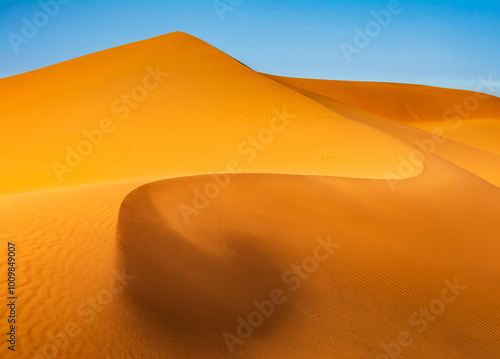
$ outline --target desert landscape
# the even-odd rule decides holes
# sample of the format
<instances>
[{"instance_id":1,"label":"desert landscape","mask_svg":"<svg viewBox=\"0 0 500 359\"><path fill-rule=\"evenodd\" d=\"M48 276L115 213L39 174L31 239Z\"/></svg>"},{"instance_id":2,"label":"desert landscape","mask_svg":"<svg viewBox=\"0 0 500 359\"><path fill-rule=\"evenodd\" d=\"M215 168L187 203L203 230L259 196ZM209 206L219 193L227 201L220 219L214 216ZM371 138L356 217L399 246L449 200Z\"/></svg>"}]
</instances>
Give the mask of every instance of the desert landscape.
<instances>
[{"instance_id":1,"label":"desert landscape","mask_svg":"<svg viewBox=\"0 0 500 359\"><path fill-rule=\"evenodd\" d=\"M202 40L180 31L98 52L25 73L1 79L0 232L7 259L7 243L15 244L16 351L2 350L1 358L292 358L383 359L407 358L500 359L500 226L500 99L489 77L481 78L476 92L407 84L303 79L259 73ZM10 333L9 306L2 305L2 332ZM0 277L2 291L7 298L8 275ZM2 258L2 272L13 266Z\"/></svg>"}]
</instances>

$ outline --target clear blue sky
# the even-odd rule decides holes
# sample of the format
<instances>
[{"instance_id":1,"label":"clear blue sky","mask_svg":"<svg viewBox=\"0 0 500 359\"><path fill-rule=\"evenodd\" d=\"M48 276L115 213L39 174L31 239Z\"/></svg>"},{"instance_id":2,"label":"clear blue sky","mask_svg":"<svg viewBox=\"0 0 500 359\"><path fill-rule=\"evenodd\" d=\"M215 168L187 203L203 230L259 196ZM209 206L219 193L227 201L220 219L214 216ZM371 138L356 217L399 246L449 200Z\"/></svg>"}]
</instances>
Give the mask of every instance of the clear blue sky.
<instances>
[{"instance_id":1,"label":"clear blue sky","mask_svg":"<svg viewBox=\"0 0 500 359\"><path fill-rule=\"evenodd\" d=\"M372 11L387 10L389 1L365 0L361 1L319 0L311 1L281 0L219 0L233 9L225 12L222 20L215 8L213 0L61 0L60 10L51 17L39 13L42 9L38 1L14 0L0 0L0 77L5 77L39 68L97 51L175 31L184 31L204 40L258 71L295 77L369 81L407 82L474 90L478 77L492 75L494 80L500 81L500 0L447 0L437 1L401 0L401 12L391 15L390 23L378 31L372 22L370 43L346 60L340 45L354 45L355 27L363 30L373 18ZM23 17L31 23L37 22L34 35L24 28L30 39L23 35ZM41 0L47 2L58 0Z\"/></svg>"}]
</instances>

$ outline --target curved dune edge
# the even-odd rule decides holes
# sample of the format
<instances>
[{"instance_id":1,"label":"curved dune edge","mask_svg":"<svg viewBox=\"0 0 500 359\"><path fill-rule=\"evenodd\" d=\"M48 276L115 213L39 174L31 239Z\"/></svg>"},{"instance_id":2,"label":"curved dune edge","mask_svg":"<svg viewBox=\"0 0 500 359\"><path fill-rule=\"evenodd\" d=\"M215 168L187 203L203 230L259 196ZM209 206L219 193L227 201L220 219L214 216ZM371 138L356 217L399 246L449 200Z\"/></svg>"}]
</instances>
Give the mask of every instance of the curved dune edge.
<instances>
[{"instance_id":1,"label":"curved dune edge","mask_svg":"<svg viewBox=\"0 0 500 359\"><path fill-rule=\"evenodd\" d=\"M218 249L237 248L231 253L250 248L248 258L272 259L260 272L274 273L311 255L315 236L325 236L322 229L349 234L337 252L325 263L340 263L338 273L321 266L311 279L324 281L323 273L336 274L326 278L328 286L321 285L321 293L309 290L314 283L306 280L281 309L234 354L229 354L217 331L209 332L213 325L205 323L190 335L189 326L180 326L182 315L175 320L161 311L162 315L151 314L152 302L125 289L107 299L106 292L124 270L127 254L116 243L117 215L124 197L147 180L80 187L15 196L0 196L0 215L8 225L1 228L2 239L17 241L23 261L21 279L23 318L22 340L14 356L32 357L54 342L47 335L65 332L68 324L75 323L79 331L59 353L58 358L119 358L123 357L148 358L224 357L257 358L285 355L290 358L319 357L359 358L369 350L375 352L383 338L388 344L397 334L390 320L396 315L401 329L418 305L427 306L443 288L440 276L447 267L446 278L467 273L466 284L474 290L458 315L462 324L460 332L471 331L463 337L475 348L463 345L463 340L446 344L436 344L450 329L436 326L449 310L430 326L418 343L441 351L433 357L443 357L463 349L455 358L494 358L498 338L490 332L497 327L498 310L493 298L498 287L498 270L493 266L498 240L488 241L499 233L491 225L497 217L498 190L479 178L440 159L438 164L428 162L424 174L408 180L394 182L396 191L392 193L386 181L279 175L237 175L243 180L228 187L227 198L210 216L203 219L215 202L191 220L189 234L181 221L169 220L170 213L179 217L177 200L192 200L194 184L205 184L204 177L180 178L151 192L158 201L137 197L143 203L155 203L156 212L167 215L159 220L165 233L178 232L180 248L192 248L196 259L208 251L219 258L224 257ZM233 260L226 258L227 268L235 268L249 280L246 290L241 290L240 298L265 291L270 282L261 287L251 282L252 276L244 271L249 262L236 254ZM228 233L239 242L254 237L257 247L243 244L226 246L214 240L216 233ZM365 244L370 248L379 241L384 249L391 246L396 252L373 256L362 249ZM329 323L339 323L335 330L321 325L328 316L325 312L337 314L342 320L328 318ZM213 248L195 248L196 239L207 239L204 243L218 245ZM359 236L365 242L356 244L347 253L345 244ZM405 260L409 256L421 265L417 268L407 268ZM181 256L175 256L165 268L178 267ZM249 203L253 217L246 217L243 200ZM192 303L199 294L195 289L185 302ZM229 315L223 315L216 325L232 320ZM330 336L335 337L338 333L336 348L331 347ZM221 279L220 285L238 277L234 275ZM231 314L248 305L243 303L233 307ZM371 318L367 333L359 331L367 326L365 317ZM484 340L467 339L481 332ZM393 244L399 242L413 246L405 249ZM96 297L108 304L95 307ZM230 303L232 294L224 291L225 301ZM252 236L242 237L240 229L246 229ZM123 223L132 229L133 216ZM129 213L136 214L139 209L131 205ZM172 188L175 194L167 203L161 199L172 195ZM236 230L218 229L225 224ZM364 269L372 276L363 274L356 268ZM229 327L228 331L236 330L234 321ZM439 174L438 179L429 177L429 173ZM328 291L331 287L339 288L340 292ZM265 246L266 252L258 252L261 245ZM347 254L337 262L336 255ZM396 261L399 267L385 265ZM443 264L438 271L434 262ZM269 184L265 193L262 182ZM137 224L144 219L138 214ZM428 229L433 223L438 230ZM406 255L413 247L415 254ZM398 260L400 251L406 254ZM365 333L368 341L362 344ZM283 284L283 291L291 285Z\"/></svg>"},{"instance_id":2,"label":"curved dune edge","mask_svg":"<svg viewBox=\"0 0 500 359\"><path fill-rule=\"evenodd\" d=\"M191 348L178 354L203 356L207 351L218 357L231 356L223 337L224 333L236 334L238 317L246 318L255 308L254 301L265 301L276 288L287 294L287 300L246 339L232 346L238 357L337 358L375 357L382 352L381 344L396 341L400 332L410 332L413 344L403 349L404 357L497 358L500 353L500 315L497 304L499 269L496 253L500 231L494 220L500 213L497 205L500 195L497 188L469 173L436 157L431 157L422 175L399 183L397 191L391 192L386 181L308 176L245 174L217 178L202 176L166 180L147 184L131 192L121 205L118 227L118 238L125 268L139 278L127 289L133 302L159 326ZM340 244L294 292L292 282L282 282L283 273L312 256L318 244L317 237L328 238ZM448 280L468 287L423 329L412 313L436 304ZM178 206L191 203L195 191L219 180L221 192L186 220Z\"/></svg>"}]
</instances>

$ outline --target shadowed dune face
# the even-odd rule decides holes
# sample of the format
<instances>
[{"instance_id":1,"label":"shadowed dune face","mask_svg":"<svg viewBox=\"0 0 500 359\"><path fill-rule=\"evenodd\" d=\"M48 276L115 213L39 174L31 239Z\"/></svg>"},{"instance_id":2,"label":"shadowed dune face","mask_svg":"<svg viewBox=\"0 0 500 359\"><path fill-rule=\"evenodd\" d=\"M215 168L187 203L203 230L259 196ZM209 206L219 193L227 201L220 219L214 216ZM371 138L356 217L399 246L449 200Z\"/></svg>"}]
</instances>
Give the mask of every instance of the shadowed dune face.
<instances>
[{"instance_id":1,"label":"shadowed dune face","mask_svg":"<svg viewBox=\"0 0 500 359\"><path fill-rule=\"evenodd\" d=\"M496 358L500 351L499 320L495 298L500 292L497 259L491 248L498 248L500 231L493 221L500 213L496 204L500 199L497 188L435 156L428 160L423 175L402 182L394 194L383 181L304 176L262 175L233 175L230 184L187 224L179 210L179 204L190 202L194 188L201 188L213 179L209 176L189 177L150 183L129 194L122 204L119 219L119 242L126 269L139 277L126 291L142 310L153 310L161 326L176 336L183 337L187 330L197 334L188 339L222 357L230 354L221 335L227 332L234 334L238 326L237 317L246 318L255 308L252 302L266 300L273 289L281 289L288 299L249 338L233 347L239 357L287 357L291 358L374 357L382 351L379 344L391 342L402 331L410 332L415 343L403 351L406 358L438 357L444 353L457 358ZM317 237L330 235L340 246L304 278L297 290L292 290L293 284L282 280L282 275L295 265L301 266L314 251ZM439 296L446 280L453 282L456 278L468 289L461 294L420 333L424 325L410 322L411 313L427 307ZM476 188L476 193L467 193L467 188ZM305 343L314 337L314 346Z\"/></svg>"},{"instance_id":2,"label":"shadowed dune face","mask_svg":"<svg viewBox=\"0 0 500 359\"><path fill-rule=\"evenodd\" d=\"M279 255L265 248L265 243L273 239L254 238L254 234L247 231L232 230L220 232L211 231L189 238L178 232L170 225L163 207L171 202L169 192L163 192L159 195L157 187L143 186L130 193L122 203L118 223L118 240L127 270L138 278L129 286L130 294L137 300L137 304L148 311L160 322L198 338L220 339L220 334L232 326L236 317L253 310L253 301L265 299L276 288L280 286L281 274L274 261ZM225 250L210 251L203 247L205 240Z\"/></svg>"}]
</instances>

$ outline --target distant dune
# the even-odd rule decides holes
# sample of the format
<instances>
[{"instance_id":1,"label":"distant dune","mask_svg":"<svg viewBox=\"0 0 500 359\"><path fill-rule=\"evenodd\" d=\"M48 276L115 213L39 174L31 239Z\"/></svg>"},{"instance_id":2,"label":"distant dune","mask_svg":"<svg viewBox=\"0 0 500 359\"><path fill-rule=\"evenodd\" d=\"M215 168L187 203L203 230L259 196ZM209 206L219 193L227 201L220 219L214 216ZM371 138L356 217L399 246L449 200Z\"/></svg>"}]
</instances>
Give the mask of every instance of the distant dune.
<instances>
[{"instance_id":1,"label":"distant dune","mask_svg":"<svg viewBox=\"0 0 500 359\"><path fill-rule=\"evenodd\" d=\"M197 38L178 32L92 54L28 73L1 79L1 130L0 237L18 246L19 331L17 352L4 351L6 357L41 358L412 358L500 359L500 267L498 263L500 202L500 98L481 93L402 84L351 82L288 78L258 73ZM0 279L6 293L7 277Z\"/></svg>"},{"instance_id":2,"label":"distant dune","mask_svg":"<svg viewBox=\"0 0 500 359\"><path fill-rule=\"evenodd\" d=\"M500 111L500 102L498 98L484 93L402 84L353 82L286 78L268 75L272 78L286 85L349 118L391 134L429 153L435 153L495 184L500 187L500 123L497 118ZM487 91L488 79L482 78L477 87ZM437 133L439 138L432 136Z\"/></svg>"}]
</instances>

